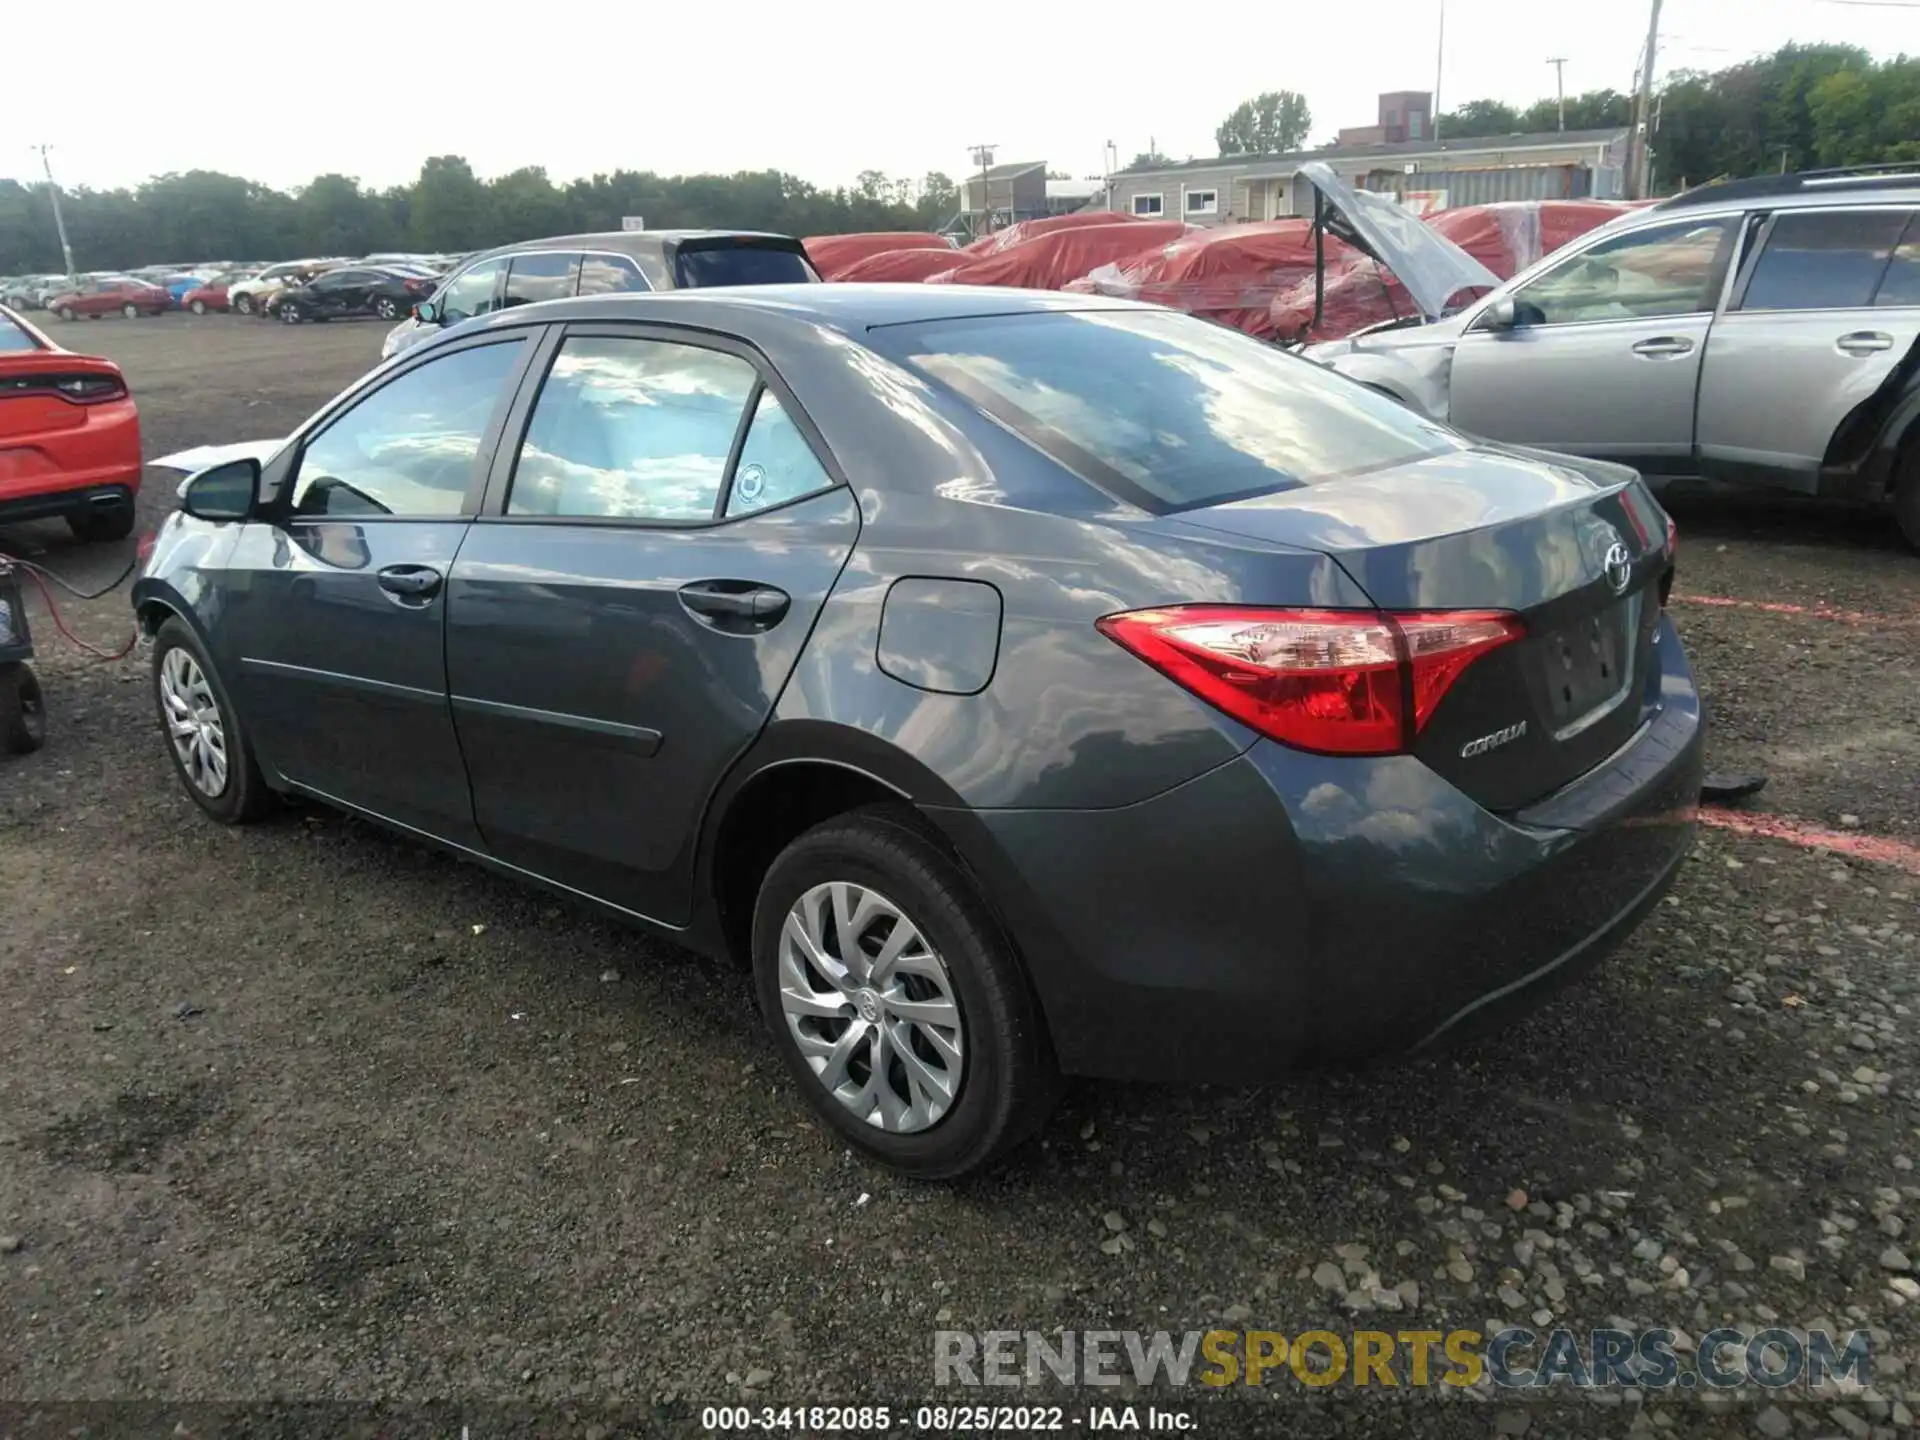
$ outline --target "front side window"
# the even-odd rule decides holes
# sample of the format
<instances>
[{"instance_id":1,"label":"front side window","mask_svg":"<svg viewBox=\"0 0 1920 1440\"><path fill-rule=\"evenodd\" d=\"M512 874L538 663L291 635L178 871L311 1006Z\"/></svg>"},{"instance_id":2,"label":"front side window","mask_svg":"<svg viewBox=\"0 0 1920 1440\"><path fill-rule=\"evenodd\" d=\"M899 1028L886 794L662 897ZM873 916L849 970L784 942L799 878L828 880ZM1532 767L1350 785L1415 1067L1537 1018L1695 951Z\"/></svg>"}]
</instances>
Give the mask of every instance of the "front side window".
<instances>
[{"instance_id":1,"label":"front side window","mask_svg":"<svg viewBox=\"0 0 1920 1440\"><path fill-rule=\"evenodd\" d=\"M575 293L580 257L577 253L544 253L511 256L502 309L543 301L570 297Z\"/></svg>"},{"instance_id":2,"label":"front side window","mask_svg":"<svg viewBox=\"0 0 1920 1440\"><path fill-rule=\"evenodd\" d=\"M1778 214L1740 306L1743 311L1807 310L1859 308L1871 305L1910 218L1909 212L1878 210Z\"/></svg>"},{"instance_id":3,"label":"front side window","mask_svg":"<svg viewBox=\"0 0 1920 1440\"><path fill-rule=\"evenodd\" d=\"M521 359L523 342L517 340L456 351L438 357L391 380L334 419L305 446L293 478L293 512L300 517L379 516L445 518L460 515L487 425Z\"/></svg>"},{"instance_id":4,"label":"front side window","mask_svg":"<svg viewBox=\"0 0 1920 1440\"><path fill-rule=\"evenodd\" d=\"M1713 310L1736 230L1732 219L1681 222L1606 239L1515 292L1517 323L1534 326L1665 317Z\"/></svg>"},{"instance_id":5,"label":"front side window","mask_svg":"<svg viewBox=\"0 0 1920 1440\"><path fill-rule=\"evenodd\" d=\"M652 289L633 261L625 257L588 254L583 256L577 292L581 296L608 293L633 292L645 292Z\"/></svg>"},{"instance_id":6,"label":"front side window","mask_svg":"<svg viewBox=\"0 0 1920 1440\"><path fill-rule=\"evenodd\" d=\"M563 344L541 389L517 460L507 508L510 515L665 521L711 520L718 513L727 464L748 402L759 381L753 365L732 354L678 343L636 338L571 337Z\"/></svg>"},{"instance_id":7,"label":"front side window","mask_svg":"<svg viewBox=\"0 0 1920 1440\"><path fill-rule=\"evenodd\" d=\"M1159 193L1135 195L1132 199L1132 213L1137 216L1160 217L1164 210L1164 197Z\"/></svg>"},{"instance_id":8,"label":"front side window","mask_svg":"<svg viewBox=\"0 0 1920 1440\"><path fill-rule=\"evenodd\" d=\"M1229 329L1186 315L1153 311L1066 311L875 327L868 342L946 386L1093 485L1157 513L1338 480L1460 449L1466 442L1385 396Z\"/></svg>"},{"instance_id":9,"label":"front side window","mask_svg":"<svg viewBox=\"0 0 1920 1440\"><path fill-rule=\"evenodd\" d=\"M450 281L440 297L439 309L443 322L450 325L489 312L496 308L494 298L497 281L507 262L503 258L476 264Z\"/></svg>"}]
</instances>

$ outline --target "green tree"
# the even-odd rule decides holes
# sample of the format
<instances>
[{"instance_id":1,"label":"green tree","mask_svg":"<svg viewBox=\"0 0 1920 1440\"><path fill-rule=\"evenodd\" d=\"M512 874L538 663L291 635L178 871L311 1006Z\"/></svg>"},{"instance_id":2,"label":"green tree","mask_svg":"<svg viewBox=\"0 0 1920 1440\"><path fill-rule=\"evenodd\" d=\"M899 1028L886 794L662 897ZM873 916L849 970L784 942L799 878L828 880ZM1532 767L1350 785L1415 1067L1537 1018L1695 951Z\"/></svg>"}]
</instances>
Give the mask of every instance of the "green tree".
<instances>
[{"instance_id":1,"label":"green tree","mask_svg":"<svg viewBox=\"0 0 1920 1440\"><path fill-rule=\"evenodd\" d=\"M1169 157L1155 149L1150 149L1136 154L1123 169L1130 170L1145 168L1156 168L1170 163Z\"/></svg>"},{"instance_id":2,"label":"green tree","mask_svg":"<svg viewBox=\"0 0 1920 1440\"><path fill-rule=\"evenodd\" d=\"M1450 112L1443 112L1438 121L1439 132L1443 139L1494 136L1515 133L1520 129L1518 113L1512 106L1494 100L1475 100L1467 103Z\"/></svg>"},{"instance_id":3,"label":"green tree","mask_svg":"<svg viewBox=\"0 0 1920 1440\"><path fill-rule=\"evenodd\" d=\"M488 195L465 159L458 156L440 156L427 159L412 190L409 221L413 245L427 251L459 251L485 243L489 237L487 221Z\"/></svg>"},{"instance_id":4,"label":"green tree","mask_svg":"<svg viewBox=\"0 0 1920 1440\"><path fill-rule=\"evenodd\" d=\"M1311 113L1304 96L1289 89L1265 92L1236 106L1216 129L1216 141L1220 154L1273 154L1296 150L1304 141L1311 126Z\"/></svg>"},{"instance_id":5,"label":"green tree","mask_svg":"<svg viewBox=\"0 0 1920 1440\"><path fill-rule=\"evenodd\" d=\"M920 180L915 208L915 213L921 228L932 229L942 225L956 214L959 202L957 185L951 177L941 171L930 171Z\"/></svg>"}]
</instances>

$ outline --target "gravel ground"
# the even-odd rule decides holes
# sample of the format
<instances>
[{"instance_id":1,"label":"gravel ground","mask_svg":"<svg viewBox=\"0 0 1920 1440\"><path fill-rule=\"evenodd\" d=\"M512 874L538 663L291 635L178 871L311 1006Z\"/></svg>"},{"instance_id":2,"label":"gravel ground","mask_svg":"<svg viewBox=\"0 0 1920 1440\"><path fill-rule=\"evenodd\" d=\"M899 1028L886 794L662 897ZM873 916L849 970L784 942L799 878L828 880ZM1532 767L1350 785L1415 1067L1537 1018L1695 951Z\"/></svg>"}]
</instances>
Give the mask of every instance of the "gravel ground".
<instances>
[{"instance_id":1,"label":"gravel ground","mask_svg":"<svg viewBox=\"0 0 1920 1440\"><path fill-rule=\"evenodd\" d=\"M996 1393L994 1399L1066 1401L1069 1429L1086 1429L1091 1404L1143 1401L1190 1413L1199 1434L1864 1435L1904 1427L1920 1209L1920 1044L1913 1034L1920 876L1892 864L1710 827L1671 897L1615 960L1510 1031L1437 1056L1244 1091L1077 1086L1039 1142L998 1173L953 1189L908 1184L854 1159L810 1121L762 1037L744 978L337 815L307 810L241 833L207 824L176 788L149 715L144 659L81 663L35 611L54 723L47 749L0 771L0 1401L19 1434L25 1401L457 1400L472 1432L675 1433L698 1431L702 1405L980 1400L932 1385L933 1330L971 1330L1670 1326L1693 1338L1719 1324L1873 1330L1877 1385L1866 1393L1740 1395L1718 1408L1693 1391L1547 1405L1473 1391L1306 1390L1283 1373L1261 1389ZM1715 713L1712 764L1773 774L1760 808L1852 836L1912 839L1920 824L1920 566L1875 518L1746 499L1682 505L1681 626ZM283 433L374 360L381 327L178 317L88 326L78 337L123 361L142 404L149 451ZM57 526L26 526L0 538L83 582L110 580L132 547L82 550ZM67 609L73 627L101 644L125 637L124 595ZM295 1433L207 1409L178 1433ZM151 471L143 529L173 503L165 474ZM161 1412L117 1411L153 1435Z\"/></svg>"}]
</instances>

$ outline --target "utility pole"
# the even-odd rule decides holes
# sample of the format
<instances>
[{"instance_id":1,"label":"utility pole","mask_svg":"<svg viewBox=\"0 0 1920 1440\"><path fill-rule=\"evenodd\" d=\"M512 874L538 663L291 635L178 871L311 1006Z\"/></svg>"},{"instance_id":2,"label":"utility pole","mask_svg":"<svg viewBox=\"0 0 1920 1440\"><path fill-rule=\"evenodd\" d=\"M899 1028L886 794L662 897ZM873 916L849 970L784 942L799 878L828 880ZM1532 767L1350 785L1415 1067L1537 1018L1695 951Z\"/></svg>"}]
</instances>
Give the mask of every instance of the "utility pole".
<instances>
[{"instance_id":1,"label":"utility pole","mask_svg":"<svg viewBox=\"0 0 1920 1440\"><path fill-rule=\"evenodd\" d=\"M61 208L59 188L51 170L49 155L50 145L44 143L34 147L40 154L49 186L58 235L68 279L73 280L77 274Z\"/></svg>"},{"instance_id":2,"label":"utility pole","mask_svg":"<svg viewBox=\"0 0 1920 1440\"><path fill-rule=\"evenodd\" d=\"M977 144L972 150L974 161L979 165L982 184L982 218L980 235L992 233L993 210L991 205L989 173L996 147L991 144Z\"/></svg>"},{"instance_id":3,"label":"utility pole","mask_svg":"<svg viewBox=\"0 0 1920 1440\"><path fill-rule=\"evenodd\" d=\"M1564 86L1564 67L1567 57L1551 57L1546 62L1556 68L1556 87L1558 103L1558 129L1563 133L1566 128L1566 116Z\"/></svg>"},{"instance_id":4,"label":"utility pole","mask_svg":"<svg viewBox=\"0 0 1920 1440\"><path fill-rule=\"evenodd\" d=\"M1436 72L1432 102L1432 112L1431 134L1436 144L1440 138L1441 90L1444 65L1445 17L1445 0L1439 0L1439 22L1436 61Z\"/></svg>"},{"instance_id":5,"label":"utility pole","mask_svg":"<svg viewBox=\"0 0 1920 1440\"><path fill-rule=\"evenodd\" d=\"M1635 127L1630 146L1629 198L1645 199L1650 185L1650 166L1649 162L1652 118L1652 92L1658 47L1661 0L1651 0L1651 14L1641 73L1636 90Z\"/></svg>"}]
</instances>

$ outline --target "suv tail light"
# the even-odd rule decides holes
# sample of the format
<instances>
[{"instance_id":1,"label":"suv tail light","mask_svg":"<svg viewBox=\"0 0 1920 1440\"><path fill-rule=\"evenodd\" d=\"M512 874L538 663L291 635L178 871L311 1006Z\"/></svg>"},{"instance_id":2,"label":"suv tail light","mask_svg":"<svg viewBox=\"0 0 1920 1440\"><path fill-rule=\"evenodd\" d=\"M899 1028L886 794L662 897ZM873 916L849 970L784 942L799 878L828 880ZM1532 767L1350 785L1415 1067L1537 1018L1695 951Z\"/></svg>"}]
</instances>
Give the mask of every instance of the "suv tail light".
<instances>
[{"instance_id":1,"label":"suv tail light","mask_svg":"<svg viewBox=\"0 0 1920 1440\"><path fill-rule=\"evenodd\" d=\"M1122 613L1096 621L1101 632L1208 703L1272 739L1302 750L1338 755L1388 755L1407 751L1448 690L1475 659L1525 634L1519 617L1499 611L1399 612L1277 609L1195 605Z\"/></svg>"}]
</instances>

